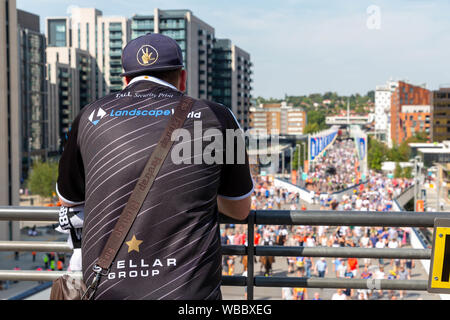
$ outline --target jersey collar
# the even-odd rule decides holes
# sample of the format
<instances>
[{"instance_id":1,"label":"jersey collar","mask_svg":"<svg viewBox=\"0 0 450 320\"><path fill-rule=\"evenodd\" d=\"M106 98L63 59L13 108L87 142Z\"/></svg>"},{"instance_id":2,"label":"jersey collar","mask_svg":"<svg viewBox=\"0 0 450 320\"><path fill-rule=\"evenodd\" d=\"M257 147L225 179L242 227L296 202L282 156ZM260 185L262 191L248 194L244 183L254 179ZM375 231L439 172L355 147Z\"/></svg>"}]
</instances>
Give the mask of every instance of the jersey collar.
<instances>
[{"instance_id":1,"label":"jersey collar","mask_svg":"<svg viewBox=\"0 0 450 320\"><path fill-rule=\"evenodd\" d=\"M143 76L138 76L133 78L129 83L127 86L128 86L138 81L150 81L166 86L178 91L178 90L176 87L169 83L158 78L152 76L142 75Z\"/></svg>"}]
</instances>

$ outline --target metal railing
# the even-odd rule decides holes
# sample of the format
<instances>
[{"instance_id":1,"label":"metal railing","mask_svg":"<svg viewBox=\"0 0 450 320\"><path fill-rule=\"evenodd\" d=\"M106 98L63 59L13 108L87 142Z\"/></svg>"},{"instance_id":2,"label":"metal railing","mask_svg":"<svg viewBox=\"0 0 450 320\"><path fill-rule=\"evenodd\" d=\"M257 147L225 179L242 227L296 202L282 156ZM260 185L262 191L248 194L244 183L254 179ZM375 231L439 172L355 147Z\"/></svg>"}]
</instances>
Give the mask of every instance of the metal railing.
<instances>
[{"instance_id":1,"label":"metal railing","mask_svg":"<svg viewBox=\"0 0 450 320\"><path fill-rule=\"evenodd\" d=\"M251 212L247 220L237 221L224 216L220 216L220 224L247 224L247 233L248 245L229 245L223 246L223 255L248 255L247 276L222 276L222 286L247 286L247 299L254 300L254 287L287 287L374 289L387 290L427 290L427 280L379 280L320 278L266 276L254 276L254 256L294 256L319 257L366 258L431 259L431 249L411 249L407 248L395 249L385 248L381 249L373 248L345 247L300 247L278 246L254 246L254 225L300 225L323 226L366 226L389 227L433 227L435 218L445 218L450 219L450 212L378 212L356 211L325 211L315 210L299 211L277 210L256 210ZM0 207L0 221L57 221L58 215L58 208L25 207ZM40 251L71 252L70 246L62 242L0 241L0 251ZM20 271L0 270L0 280L47 281L53 280L68 272L46 271ZM81 273L71 273L76 277L81 277Z\"/></svg>"}]
</instances>

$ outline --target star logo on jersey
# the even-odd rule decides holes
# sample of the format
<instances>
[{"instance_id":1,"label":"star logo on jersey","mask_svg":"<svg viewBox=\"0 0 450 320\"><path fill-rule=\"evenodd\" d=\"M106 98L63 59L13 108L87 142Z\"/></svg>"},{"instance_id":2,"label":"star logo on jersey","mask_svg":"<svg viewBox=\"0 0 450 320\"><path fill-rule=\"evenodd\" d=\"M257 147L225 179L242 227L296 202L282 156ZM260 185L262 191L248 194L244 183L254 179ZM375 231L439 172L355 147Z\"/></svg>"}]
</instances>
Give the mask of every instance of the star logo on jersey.
<instances>
[{"instance_id":1,"label":"star logo on jersey","mask_svg":"<svg viewBox=\"0 0 450 320\"><path fill-rule=\"evenodd\" d=\"M101 108L100 107L97 111L97 113L95 109L92 113L91 113L88 119L89 119L89 121L95 125L98 124L98 123L103 117L107 115L107 113Z\"/></svg>"},{"instance_id":2,"label":"star logo on jersey","mask_svg":"<svg viewBox=\"0 0 450 320\"><path fill-rule=\"evenodd\" d=\"M139 252L139 245L144 241L140 240L137 240L135 235L133 235L132 239L130 241L126 242L125 242L128 246L128 253L129 253L134 250L135 251Z\"/></svg>"}]
</instances>

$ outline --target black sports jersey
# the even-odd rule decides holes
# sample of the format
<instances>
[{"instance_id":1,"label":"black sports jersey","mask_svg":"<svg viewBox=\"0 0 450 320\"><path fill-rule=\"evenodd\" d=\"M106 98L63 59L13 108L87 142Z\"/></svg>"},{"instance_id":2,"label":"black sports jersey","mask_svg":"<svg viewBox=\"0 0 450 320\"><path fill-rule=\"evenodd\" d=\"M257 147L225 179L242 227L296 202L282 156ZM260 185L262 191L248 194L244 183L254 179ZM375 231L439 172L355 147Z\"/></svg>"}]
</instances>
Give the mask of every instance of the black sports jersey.
<instances>
[{"instance_id":1,"label":"black sports jersey","mask_svg":"<svg viewBox=\"0 0 450 320\"><path fill-rule=\"evenodd\" d=\"M243 164L208 164L195 158L202 154L195 145L199 138L194 136L194 122L201 121L202 131L206 136L210 129L224 130L240 128L230 110L224 106L203 100L197 100L183 126L191 135L191 139L175 141L172 150L182 143L191 144L193 152L183 156L184 162L180 164L174 163L170 151L124 243L119 251L108 275L102 278L95 299L221 299L221 248L218 222L217 195L237 199L250 195L253 190L253 183L247 161ZM85 216L82 238L82 260L84 281L91 284L94 274L92 270L151 153L155 147L182 95L180 91L164 85L138 78L120 92L111 94L83 108L74 121L60 161L57 191L62 200L72 203L85 203ZM212 142L199 137L203 148Z\"/></svg>"}]
</instances>

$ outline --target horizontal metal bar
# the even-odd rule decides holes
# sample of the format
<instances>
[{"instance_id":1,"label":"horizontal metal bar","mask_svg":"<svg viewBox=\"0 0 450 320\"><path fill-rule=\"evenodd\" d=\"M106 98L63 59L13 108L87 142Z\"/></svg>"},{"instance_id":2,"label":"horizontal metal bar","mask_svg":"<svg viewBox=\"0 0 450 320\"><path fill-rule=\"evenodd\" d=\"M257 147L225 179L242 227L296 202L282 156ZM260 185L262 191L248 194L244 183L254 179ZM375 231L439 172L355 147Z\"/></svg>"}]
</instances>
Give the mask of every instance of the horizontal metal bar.
<instances>
[{"instance_id":1,"label":"horizontal metal bar","mask_svg":"<svg viewBox=\"0 0 450 320\"><path fill-rule=\"evenodd\" d=\"M311 210L303 211L297 210L293 211L283 210L254 210L256 220L255 224L260 224L267 225L271 224L276 225L312 225L335 226L363 226L422 227L433 227L435 218L445 218L450 219L450 212L411 212L407 211L399 212L358 211L331 211Z\"/></svg>"},{"instance_id":2,"label":"horizontal metal bar","mask_svg":"<svg viewBox=\"0 0 450 320\"><path fill-rule=\"evenodd\" d=\"M82 279L82 273L80 272L51 271L46 271L24 270L0 270L0 280L6 280L29 281L51 281L55 280L65 274L68 274L74 278L78 279Z\"/></svg>"},{"instance_id":3,"label":"horizontal metal bar","mask_svg":"<svg viewBox=\"0 0 450 320\"><path fill-rule=\"evenodd\" d=\"M348 247L306 247L272 246L255 246L255 256L279 256L286 257L293 256L298 257L302 256L313 257L334 257L375 258L410 259L430 259L431 255L431 249L418 249L400 248L396 249L384 248L370 248ZM72 248L65 242L50 242L28 241L0 241L0 251L15 251L62 252L73 252ZM227 255L247 255L247 247L243 245L224 245L222 248L222 254Z\"/></svg>"},{"instance_id":4,"label":"horizontal metal bar","mask_svg":"<svg viewBox=\"0 0 450 320\"><path fill-rule=\"evenodd\" d=\"M243 276L222 276L222 285L227 286L246 286L247 284L247 277Z\"/></svg>"},{"instance_id":5,"label":"horizontal metal bar","mask_svg":"<svg viewBox=\"0 0 450 320\"><path fill-rule=\"evenodd\" d=\"M255 286L262 287L295 287L318 288L343 288L366 289L395 290L427 290L427 280L374 280L323 278L276 277L272 277L256 276L254 279ZM35 281L53 281L65 274L68 274L74 278L78 279L82 279L82 272L46 271L10 270L0 270L0 280ZM244 276L222 276L222 285L229 286L245 286L247 283L247 278Z\"/></svg>"},{"instance_id":6,"label":"horizontal metal bar","mask_svg":"<svg viewBox=\"0 0 450 320\"><path fill-rule=\"evenodd\" d=\"M32 241L0 241L0 251L18 251L22 252L26 251L49 252L69 252L69 253L73 251L71 247L65 242L54 242Z\"/></svg>"},{"instance_id":7,"label":"horizontal metal bar","mask_svg":"<svg viewBox=\"0 0 450 320\"><path fill-rule=\"evenodd\" d=\"M399 248L395 249L385 248L371 248L349 247L295 247L273 246L255 246L255 254L258 256L272 256L297 257L301 256L312 257L331 257L354 258L381 258L404 259L430 259L431 255L431 249L421 249Z\"/></svg>"},{"instance_id":8,"label":"horizontal metal bar","mask_svg":"<svg viewBox=\"0 0 450 320\"><path fill-rule=\"evenodd\" d=\"M51 221L56 222L58 219L58 215L59 207L41 207L19 206L0 206L0 221Z\"/></svg>"},{"instance_id":9,"label":"horizontal metal bar","mask_svg":"<svg viewBox=\"0 0 450 320\"><path fill-rule=\"evenodd\" d=\"M288 287L311 288L331 288L342 289L346 288L359 289L396 290L409 290L426 291L428 284L427 280L399 280L353 279L325 278L311 278L289 277L273 277L255 276L255 286L262 287Z\"/></svg>"},{"instance_id":10,"label":"horizontal metal bar","mask_svg":"<svg viewBox=\"0 0 450 320\"><path fill-rule=\"evenodd\" d=\"M293 211L285 210L256 210L251 212L255 217L255 224L290 225L318 225L337 226L341 225L358 226L382 226L405 227L433 227L435 218L445 218L450 219L450 212L411 212L407 211L399 212L355 211L332 211L310 210L305 211L297 210ZM17 207L7 206L5 207L0 207L0 220L33 221L57 221L58 215L58 207ZM240 224L247 223L248 219L240 221L234 220L226 216L220 215L219 223L229 223Z\"/></svg>"},{"instance_id":11,"label":"horizontal metal bar","mask_svg":"<svg viewBox=\"0 0 450 320\"><path fill-rule=\"evenodd\" d=\"M222 245L222 254L225 255L247 255L247 253L248 251L246 246L242 245Z\"/></svg>"}]
</instances>

